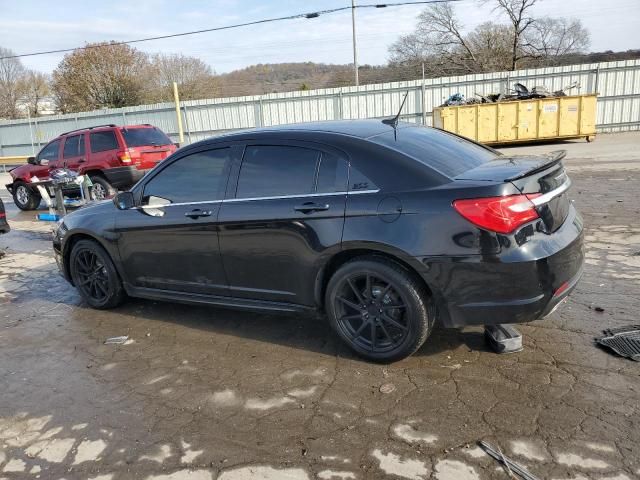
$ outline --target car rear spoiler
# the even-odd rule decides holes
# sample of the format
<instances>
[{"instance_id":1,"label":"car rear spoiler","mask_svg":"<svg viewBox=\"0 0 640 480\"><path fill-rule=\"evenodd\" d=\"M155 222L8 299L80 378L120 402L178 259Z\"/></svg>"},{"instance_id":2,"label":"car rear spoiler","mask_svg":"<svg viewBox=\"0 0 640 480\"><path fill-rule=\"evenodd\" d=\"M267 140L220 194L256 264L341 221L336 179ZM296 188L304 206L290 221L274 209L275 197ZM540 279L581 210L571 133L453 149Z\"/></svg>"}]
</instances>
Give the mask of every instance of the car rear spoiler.
<instances>
[{"instance_id":1,"label":"car rear spoiler","mask_svg":"<svg viewBox=\"0 0 640 480\"><path fill-rule=\"evenodd\" d=\"M567 152L566 150L557 150L541 156L542 162L532 165L532 168L526 169L518 172L515 176L505 179L505 181L511 181L519 179L536 173L546 169L558 163L563 160L566 156Z\"/></svg>"}]
</instances>

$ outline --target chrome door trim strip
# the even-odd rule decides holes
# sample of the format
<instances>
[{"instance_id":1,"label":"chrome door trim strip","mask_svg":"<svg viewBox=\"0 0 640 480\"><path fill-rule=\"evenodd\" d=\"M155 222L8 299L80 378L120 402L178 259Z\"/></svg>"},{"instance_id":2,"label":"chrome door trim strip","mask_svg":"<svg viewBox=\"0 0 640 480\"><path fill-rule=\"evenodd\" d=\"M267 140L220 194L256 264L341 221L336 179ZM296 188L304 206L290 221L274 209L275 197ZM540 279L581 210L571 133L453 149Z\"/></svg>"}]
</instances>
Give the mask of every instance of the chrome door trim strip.
<instances>
[{"instance_id":1,"label":"chrome door trim strip","mask_svg":"<svg viewBox=\"0 0 640 480\"><path fill-rule=\"evenodd\" d=\"M380 189L370 189L372 190L347 191L324 193L319 193L296 195L273 196L259 197L238 198L219 200L214 200L191 202L185 202L171 203L160 205L145 205L134 208L143 209L155 209L176 206L181 206L198 205L216 203L233 203L247 201L270 200L301 198L310 198L331 196L350 195L378 193Z\"/></svg>"}]
</instances>

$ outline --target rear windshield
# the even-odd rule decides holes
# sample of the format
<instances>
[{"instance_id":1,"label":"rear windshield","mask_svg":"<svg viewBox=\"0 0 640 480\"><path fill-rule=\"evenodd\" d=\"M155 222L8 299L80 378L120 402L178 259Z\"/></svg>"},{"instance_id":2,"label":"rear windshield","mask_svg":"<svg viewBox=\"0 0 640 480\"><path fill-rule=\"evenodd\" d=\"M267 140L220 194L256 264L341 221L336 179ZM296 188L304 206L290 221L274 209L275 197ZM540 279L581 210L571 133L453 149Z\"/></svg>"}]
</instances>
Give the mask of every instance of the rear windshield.
<instances>
[{"instance_id":1,"label":"rear windshield","mask_svg":"<svg viewBox=\"0 0 640 480\"><path fill-rule=\"evenodd\" d=\"M153 127L154 128L135 128L129 129L123 128L121 131L128 147L133 147L154 145L167 145L173 143L166 134L157 128Z\"/></svg>"},{"instance_id":2,"label":"rear windshield","mask_svg":"<svg viewBox=\"0 0 640 480\"><path fill-rule=\"evenodd\" d=\"M414 127L398 128L396 140L393 131L370 138L375 142L398 151L407 155L451 178L455 177L495 158L499 155L497 152L454 135L432 128Z\"/></svg>"}]
</instances>

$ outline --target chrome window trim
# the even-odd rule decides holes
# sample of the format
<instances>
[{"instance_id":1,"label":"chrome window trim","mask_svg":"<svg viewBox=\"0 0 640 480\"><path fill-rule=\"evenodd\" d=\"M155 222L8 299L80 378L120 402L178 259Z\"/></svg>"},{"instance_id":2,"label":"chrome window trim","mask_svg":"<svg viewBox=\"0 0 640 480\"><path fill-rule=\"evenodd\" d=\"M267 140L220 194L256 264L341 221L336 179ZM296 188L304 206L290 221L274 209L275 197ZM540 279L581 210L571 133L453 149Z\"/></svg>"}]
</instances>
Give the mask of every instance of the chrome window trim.
<instances>
[{"instance_id":1,"label":"chrome window trim","mask_svg":"<svg viewBox=\"0 0 640 480\"><path fill-rule=\"evenodd\" d=\"M567 179L562 185L557 188L538 197L531 200L532 203L537 207L547 203L556 197L560 195L569 189L571 185L571 181L567 176Z\"/></svg>"},{"instance_id":2,"label":"chrome window trim","mask_svg":"<svg viewBox=\"0 0 640 480\"><path fill-rule=\"evenodd\" d=\"M181 206L198 205L216 203L231 203L247 201L270 200L301 198L310 198L328 196L351 195L361 194L378 193L380 189L371 189L373 190L347 191L324 193L319 193L294 195L259 197L239 198L216 200L212 200L192 202L182 202L159 205L145 205L134 207L137 209L155 209L174 206Z\"/></svg>"}]
</instances>

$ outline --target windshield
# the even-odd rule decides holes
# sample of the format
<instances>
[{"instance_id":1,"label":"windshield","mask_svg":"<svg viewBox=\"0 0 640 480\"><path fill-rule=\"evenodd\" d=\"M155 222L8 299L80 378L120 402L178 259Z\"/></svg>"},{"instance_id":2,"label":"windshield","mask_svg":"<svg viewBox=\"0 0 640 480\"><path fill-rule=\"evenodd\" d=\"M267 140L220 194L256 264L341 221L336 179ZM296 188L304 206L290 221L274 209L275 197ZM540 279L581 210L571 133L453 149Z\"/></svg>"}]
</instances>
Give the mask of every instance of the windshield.
<instances>
[{"instance_id":1,"label":"windshield","mask_svg":"<svg viewBox=\"0 0 640 480\"><path fill-rule=\"evenodd\" d=\"M153 127L154 128L134 128L130 129L122 128L121 132L128 147L133 147L155 145L153 146L168 145L172 143L171 139L167 135L157 128Z\"/></svg>"},{"instance_id":2,"label":"windshield","mask_svg":"<svg viewBox=\"0 0 640 480\"><path fill-rule=\"evenodd\" d=\"M396 140L393 131L370 138L371 140L381 145L391 148L407 155L451 178L455 177L497 157L498 153L492 149L488 148L465 139L434 128L414 127L398 128Z\"/></svg>"}]
</instances>

